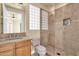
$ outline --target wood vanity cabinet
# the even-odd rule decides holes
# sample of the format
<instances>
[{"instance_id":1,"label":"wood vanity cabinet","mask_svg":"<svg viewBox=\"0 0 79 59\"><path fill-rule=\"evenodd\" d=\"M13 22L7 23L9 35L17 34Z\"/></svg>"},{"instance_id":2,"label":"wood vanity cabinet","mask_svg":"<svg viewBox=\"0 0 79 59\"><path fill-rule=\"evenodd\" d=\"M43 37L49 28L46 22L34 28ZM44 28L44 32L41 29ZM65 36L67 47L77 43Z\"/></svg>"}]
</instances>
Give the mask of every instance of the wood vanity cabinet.
<instances>
[{"instance_id":1,"label":"wood vanity cabinet","mask_svg":"<svg viewBox=\"0 0 79 59\"><path fill-rule=\"evenodd\" d=\"M0 56L31 56L31 40L23 40L25 41L21 41L12 43L0 44Z\"/></svg>"}]
</instances>

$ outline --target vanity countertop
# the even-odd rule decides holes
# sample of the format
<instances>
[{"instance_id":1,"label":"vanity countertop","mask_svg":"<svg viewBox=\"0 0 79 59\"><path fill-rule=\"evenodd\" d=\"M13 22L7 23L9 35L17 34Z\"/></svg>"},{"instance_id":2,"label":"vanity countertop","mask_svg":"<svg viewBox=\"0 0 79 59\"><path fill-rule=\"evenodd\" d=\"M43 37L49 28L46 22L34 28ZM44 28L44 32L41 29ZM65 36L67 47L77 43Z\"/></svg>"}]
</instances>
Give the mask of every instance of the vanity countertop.
<instances>
[{"instance_id":1,"label":"vanity countertop","mask_svg":"<svg viewBox=\"0 0 79 59\"><path fill-rule=\"evenodd\" d=\"M21 39L14 39L4 40L0 40L0 44L4 44L9 43L17 42L25 40L31 40L31 38L29 37L25 37Z\"/></svg>"}]
</instances>

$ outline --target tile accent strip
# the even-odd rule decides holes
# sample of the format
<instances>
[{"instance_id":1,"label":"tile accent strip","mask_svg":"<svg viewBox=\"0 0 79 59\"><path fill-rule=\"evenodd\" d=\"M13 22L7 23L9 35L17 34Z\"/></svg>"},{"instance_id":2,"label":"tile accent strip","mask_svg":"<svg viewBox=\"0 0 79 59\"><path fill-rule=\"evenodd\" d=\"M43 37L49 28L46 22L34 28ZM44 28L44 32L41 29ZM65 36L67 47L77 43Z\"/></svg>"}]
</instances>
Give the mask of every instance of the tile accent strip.
<instances>
[{"instance_id":1,"label":"tile accent strip","mask_svg":"<svg viewBox=\"0 0 79 59\"><path fill-rule=\"evenodd\" d=\"M24 32L20 33L10 33L4 34L0 34L0 39L19 39L25 37L26 37L26 33Z\"/></svg>"}]
</instances>

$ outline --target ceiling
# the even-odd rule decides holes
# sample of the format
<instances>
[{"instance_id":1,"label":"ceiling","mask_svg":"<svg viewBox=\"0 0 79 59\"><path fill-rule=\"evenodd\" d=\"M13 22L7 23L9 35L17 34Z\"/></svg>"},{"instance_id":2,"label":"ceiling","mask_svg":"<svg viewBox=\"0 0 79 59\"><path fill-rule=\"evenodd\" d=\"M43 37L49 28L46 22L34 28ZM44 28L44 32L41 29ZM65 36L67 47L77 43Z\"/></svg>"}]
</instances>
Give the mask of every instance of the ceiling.
<instances>
[{"instance_id":1,"label":"ceiling","mask_svg":"<svg viewBox=\"0 0 79 59\"><path fill-rule=\"evenodd\" d=\"M51 12L49 13L54 13L54 10L60 7L63 7L61 6L68 4L66 3L36 3L34 4L33 2L34 6L35 4L38 6L42 5L41 6L41 7L47 9L47 11ZM17 8L22 9L24 8L22 6L26 5L25 6L27 5L25 4L15 4ZM8 4L6 5L14 6L15 8L14 4L10 3L12 4Z\"/></svg>"},{"instance_id":2,"label":"ceiling","mask_svg":"<svg viewBox=\"0 0 79 59\"><path fill-rule=\"evenodd\" d=\"M60 5L60 3L43 3L43 5L48 7L51 8L49 7L54 7Z\"/></svg>"},{"instance_id":3,"label":"ceiling","mask_svg":"<svg viewBox=\"0 0 79 59\"><path fill-rule=\"evenodd\" d=\"M48 9L52 9L53 10L62 6L68 4L66 3L43 3L44 6L48 7Z\"/></svg>"}]
</instances>

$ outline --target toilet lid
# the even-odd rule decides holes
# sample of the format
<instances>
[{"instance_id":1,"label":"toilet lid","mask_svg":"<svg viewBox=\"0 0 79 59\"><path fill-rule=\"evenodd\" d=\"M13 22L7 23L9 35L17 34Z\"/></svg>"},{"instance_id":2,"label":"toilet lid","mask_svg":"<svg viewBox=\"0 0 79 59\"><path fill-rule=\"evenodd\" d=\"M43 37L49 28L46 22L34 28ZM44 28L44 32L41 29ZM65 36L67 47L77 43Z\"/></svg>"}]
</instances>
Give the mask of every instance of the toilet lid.
<instances>
[{"instance_id":1,"label":"toilet lid","mask_svg":"<svg viewBox=\"0 0 79 59\"><path fill-rule=\"evenodd\" d=\"M46 52L46 48L43 46L40 45L36 47L36 51L40 54L45 54Z\"/></svg>"}]
</instances>

